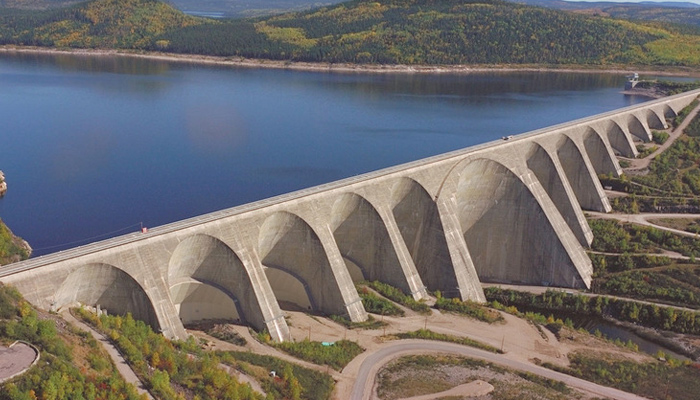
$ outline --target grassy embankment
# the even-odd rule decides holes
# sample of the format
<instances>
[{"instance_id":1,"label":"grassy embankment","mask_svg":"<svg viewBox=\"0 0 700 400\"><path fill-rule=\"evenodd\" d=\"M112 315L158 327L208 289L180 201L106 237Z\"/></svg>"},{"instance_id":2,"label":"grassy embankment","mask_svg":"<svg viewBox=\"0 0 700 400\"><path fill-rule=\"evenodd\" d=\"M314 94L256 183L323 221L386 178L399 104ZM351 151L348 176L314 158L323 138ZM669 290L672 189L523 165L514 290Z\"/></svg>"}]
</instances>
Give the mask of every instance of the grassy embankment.
<instances>
[{"instance_id":1,"label":"grassy embankment","mask_svg":"<svg viewBox=\"0 0 700 400\"><path fill-rule=\"evenodd\" d=\"M86 332L75 329L57 316L35 310L15 289L0 284L0 344L7 345L16 340L22 340L32 344L40 350L40 361L23 374L0 386L0 399L63 399L68 398L99 399L139 399L136 388L125 382L102 347Z\"/></svg>"}]
</instances>

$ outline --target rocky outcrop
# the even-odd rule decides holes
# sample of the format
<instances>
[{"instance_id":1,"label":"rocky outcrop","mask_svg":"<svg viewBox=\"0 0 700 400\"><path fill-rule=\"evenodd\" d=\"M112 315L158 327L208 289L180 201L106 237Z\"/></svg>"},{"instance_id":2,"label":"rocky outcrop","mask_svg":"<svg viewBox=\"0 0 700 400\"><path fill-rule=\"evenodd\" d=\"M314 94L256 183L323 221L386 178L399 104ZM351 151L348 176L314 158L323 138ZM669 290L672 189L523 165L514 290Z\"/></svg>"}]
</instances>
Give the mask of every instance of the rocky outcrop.
<instances>
[{"instance_id":1,"label":"rocky outcrop","mask_svg":"<svg viewBox=\"0 0 700 400\"><path fill-rule=\"evenodd\" d=\"M6 265L24 260L30 257L32 252L32 249L28 242L19 237L14 235L11 231L0 218L0 265Z\"/></svg>"},{"instance_id":2,"label":"rocky outcrop","mask_svg":"<svg viewBox=\"0 0 700 400\"><path fill-rule=\"evenodd\" d=\"M4 174L1 170L0 172L0 197L4 196L7 190L7 184L4 179Z\"/></svg>"},{"instance_id":3,"label":"rocky outcrop","mask_svg":"<svg viewBox=\"0 0 700 400\"><path fill-rule=\"evenodd\" d=\"M8 227L3 222L0 218L0 265L4 265L24 260L30 257L32 252L31 246L23 239L14 235ZM0 170L0 198L3 197L7 190L7 185L4 179L4 173Z\"/></svg>"}]
</instances>

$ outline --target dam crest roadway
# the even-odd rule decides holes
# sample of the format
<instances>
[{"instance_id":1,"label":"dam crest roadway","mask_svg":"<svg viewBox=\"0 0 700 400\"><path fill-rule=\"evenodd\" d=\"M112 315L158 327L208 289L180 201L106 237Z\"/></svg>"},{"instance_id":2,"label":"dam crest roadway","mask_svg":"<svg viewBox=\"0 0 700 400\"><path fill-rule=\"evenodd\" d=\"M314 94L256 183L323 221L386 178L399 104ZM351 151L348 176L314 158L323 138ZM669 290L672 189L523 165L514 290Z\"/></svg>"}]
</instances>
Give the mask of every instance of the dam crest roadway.
<instances>
[{"instance_id":1,"label":"dam crest roadway","mask_svg":"<svg viewBox=\"0 0 700 400\"><path fill-rule=\"evenodd\" d=\"M697 90L526 133L165 225L20 262L0 268L0 281L14 286L35 306L53 311L79 304L98 306L113 314L131 313L172 339L187 337L183 324L209 319L239 320L259 330L266 329L275 341L290 338L282 307L309 310L328 315L342 315L357 323L368 318L353 282L360 280L378 280L396 287L420 301L430 291L441 290L446 296L485 302L481 281L579 288L589 288L594 270L585 250L594 239L582 210L607 213L612 209L597 175L622 173L616 155L633 158L637 155L635 142L650 142L652 129L666 129L666 119L674 117L700 94Z\"/></svg>"}]
</instances>

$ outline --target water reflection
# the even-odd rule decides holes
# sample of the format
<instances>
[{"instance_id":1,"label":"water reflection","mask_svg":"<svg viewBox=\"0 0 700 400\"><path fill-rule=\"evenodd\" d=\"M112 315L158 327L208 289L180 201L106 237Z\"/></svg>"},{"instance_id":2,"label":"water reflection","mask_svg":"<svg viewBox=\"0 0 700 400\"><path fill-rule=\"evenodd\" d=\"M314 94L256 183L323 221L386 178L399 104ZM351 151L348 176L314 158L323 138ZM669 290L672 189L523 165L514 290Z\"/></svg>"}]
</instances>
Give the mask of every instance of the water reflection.
<instances>
[{"instance_id":1,"label":"water reflection","mask_svg":"<svg viewBox=\"0 0 700 400\"><path fill-rule=\"evenodd\" d=\"M244 145L247 139L248 133L245 120L230 106L215 103L198 105L188 108L185 112L185 116L189 141L199 150L207 154L229 155L238 148Z\"/></svg>"},{"instance_id":2,"label":"water reflection","mask_svg":"<svg viewBox=\"0 0 700 400\"><path fill-rule=\"evenodd\" d=\"M166 61L106 54L101 55L74 53L69 54L61 53L29 52L10 52L5 53L10 57L3 57L3 62L18 65L49 66L65 72L82 72L136 75L161 75L167 73L170 69L170 64Z\"/></svg>"},{"instance_id":3,"label":"water reflection","mask_svg":"<svg viewBox=\"0 0 700 400\"><path fill-rule=\"evenodd\" d=\"M466 74L445 73L436 75L416 74L379 74L370 76L362 75L350 75L330 76L325 80L329 87L345 91L356 91L366 96L380 95L427 96L450 101L465 101L483 96L524 93L530 95L542 94L554 91L566 91L612 87L623 87L625 77L620 75L593 73L577 74L566 72L477 72Z\"/></svg>"},{"instance_id":4,"label":"water reflection","mask_svg":"<svg viewBox=\"0 0 700 400\"><path fill-rule=\"evenodd\" d=\"M678 353L668 348L641 337L635 333L629 330L601 318L593 317L578 317L571 315L567 316L574 321L576 328L583 328L591 333L599 332L605 337L610 340L614 340L618 339L623 342L631 341L637 345L639 350L655 357L660 351L679 360L689 360L691 359Z\"/></svg>"},{"instance_id":5,"label":"water reflection","mask_svg":"<svg viewBox=\"0 0 700 400\"><path fill-rule=\"evenodd\" d=\"M101 126L97 123L78 123L71 132L65 135L63 140L58 144L52 153L52 176L57 182L66 183L74 183L83 180L91 180L97 178L108 178L109 173L104 173L112 154L111 149L117 143L109 126Z\"/></svg>"}]
</instances>

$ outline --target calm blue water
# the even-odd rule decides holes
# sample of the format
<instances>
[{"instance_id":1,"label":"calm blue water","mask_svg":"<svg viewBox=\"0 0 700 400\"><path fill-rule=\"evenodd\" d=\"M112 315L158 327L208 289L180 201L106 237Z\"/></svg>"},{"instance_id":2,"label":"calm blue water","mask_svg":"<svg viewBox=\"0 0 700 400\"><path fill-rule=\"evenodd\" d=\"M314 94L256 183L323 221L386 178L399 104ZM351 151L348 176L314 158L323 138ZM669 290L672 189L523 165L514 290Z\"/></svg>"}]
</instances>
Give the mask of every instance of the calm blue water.
<instances>
[{"instance_id":1,"label":"calm blue water","mask_svg":"<svg viewBox=\"0 0 700 400\"><path fill-rule=\"evenodd\" d=\"M0 216L16 233L29 241L39 255L138 229L140 222L154 226L453 150L641 102L647 99L621 95L624 75L553 73L490 73L467 75L390 75L336 74L208 67L116 57L25 55L0 54L0 169L5 172L10 191L0 202Z\"/></svg>"}]
</instances>

